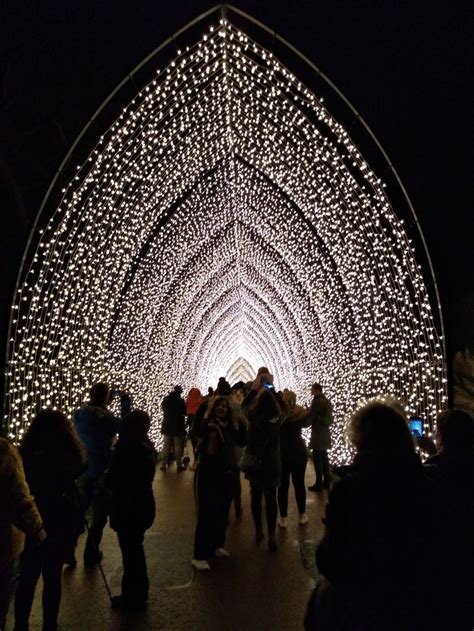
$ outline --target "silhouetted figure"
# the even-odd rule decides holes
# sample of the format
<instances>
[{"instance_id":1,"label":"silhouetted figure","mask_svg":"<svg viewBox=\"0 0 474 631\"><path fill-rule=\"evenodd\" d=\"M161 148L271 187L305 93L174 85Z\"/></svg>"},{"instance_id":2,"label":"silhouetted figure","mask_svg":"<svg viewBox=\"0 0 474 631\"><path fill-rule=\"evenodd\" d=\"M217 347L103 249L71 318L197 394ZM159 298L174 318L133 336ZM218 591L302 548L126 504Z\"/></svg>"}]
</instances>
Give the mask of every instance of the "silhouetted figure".
<instances>
[{"instance_id":1,"label":"silhouetted figure","mask_svg":"<svg viewBox=\"0 0 474 631\"><path fill-rule=\"evenodd\" d=\"M353 463L336 471L340 478L330 495L326 511L326 531L316 553L317 566L325 578L319 583L310 600L305 621L305 629L321 631L338 629L350 631L399 631L407 629L438 629L434 609L437 603L437 588L441 578L436 575L433 487L425 477L402 409L385 403L372 402L353 415L350 427L350 437L357 450Z\"/></svg>"},{"instance_id":2,"label":"silhouetted figure","mask_svg":"<svg viewBox=\"0 0 474 631\"><path fill-rule=\"evenodd\" d=\"M331 448L331 440L330 427L333 421L332 406L330 402L323 393L322 386L316 382L312 387L311 391L313 398L310 409L311 431L310 448L312 449L312 453L316 476L316 480L314 484L308 488L313 491L320 491L324 488L329 490L331 483L331 475L328 455L327 451Z\"/></svg>"},{"instance_id":3,"label":"silhouetted figure","mask_svg":"<svg viewBox=\"0 0 474 631\"><path fill-rule=\"evenodd\" d=\"M46 539L46 534L43 528L42 520L26 481L22 462L17 450L7 439L0 437L0 496L1 500L0 517L0 630L4 630L8 609L13 567L15 561L24 549L25 532L31 541L39 545Z\"/></svg>"},{"instance_id":4,"label":"silhouetted figure","mask_svg":"<svg viewBox=\"0 0 474 631\"><path fill-rule=\"evenodd\" d=\"M116 417L107 407L113 396L120 395L121 413L122 417L130 411L130 399L127 394L109 390L108 383L98 382L91 386L89 401L74 412L73 418L76 429L86 449L87 463L87 469L79 482L85 512L90 506L92 510L92 518L84 552L84 564L91 567L103 557L100 548L103 530L107 522L108 515L107 508L107 498L104 484L106 472L111 460L113 442L119 430L120 418ZM75 557L68 559L69 564L75 565Z\"/></svg>"},{"instance_id":5,"label":"silhouetted figure","mask_svg":"<svg viewBox=\"0 0 474 631\"><path fill-rule=\"evenodd\" d=\"M166 470L169 462L171 444L173 441L174 449L174 453L177 469L177 471L183 471L185 468L182 463L183 441L185 433L185 427L186 405L184 400L181 395L183 391L181 386L177 385L169 394L164 397L161 405L163 413L163 418L161 432L164 437L161 470Z\"/></svg>"},{"instance_id":6,"label":"silhouetted figure","mask_svg":"<svg viewBox=\"0 0 474 631\"><path fill-rule=\"evenodd\" d=\"M249 423L248 451L260 459L260 467L259 471L244 474L246 478L250 481L252 514L256 530L256 539L257 543L263 540L264 536L262 524L262 498L265 497L266 514L269 550L273 551L277 549L275 534L277 515L277 489L280 483L281 470L280 449L280 426L285 408L284 402L280 400L274 391L272 375L265 368L260 370L253 384L252 389L243 401L242 407Z\"/></svg>"},{"instance_id":7,"label":"silhouetted figure","mask_svg":"<svg viewBox=\"0 0 474 631\"><path fill-rule=\"evenodd\" d=\"M135 410L122 419L118 443L114 449L111 463L107 475L106 484L110 491L110 525L117 533L123 559L123 571L121 595L112 598L112 607L123 609L137 609L146 605L148 598L149 584L143 544L145 532L153 523L155 516L155 503L152 486L156 464L156 453L148 437L151 419L145 411Z\"/></svg>"},{"instance_id":8,"label":"silhouetted figure","mask_svg":"<svg viewBox=\"0 0 474 631\"><path fill-rule=\"evenodd\" d=\"M242 411L242 404L244 397L244 388L245 384L242 382L238 382L231 387L230 401L233 417L247 424ZM237 465L232 469L233 487L233 499L235 516L238 520L243 516L242 500L241 473ZM244 447L237 445L235 449L236 453L236 463L238 464L242 455Z\"/></svg>"},{"instance_id":9,"label":"silhouetted figure","mask_svg":"<svg viewBox=\"0 0 474 631\"><path fill-rule=\"evenodd\" d=\"M430 478L435 482L437 494L436 522L439 533L436 549L437 559L442 576L446 577L443 588L443 599L446 605L445 612L446 628L470 631L474 626L474 480L474 423L471 415L459 410L449 410L440 414L437 420L436 442L438 446L438 453L426 460L425 469Z\"/></svg>"},{"instance_id":10,"label":"silhouetted figure","mask_svg":"<svg viewBox=\"0 0 474 631\"><path fill-rule=\"evenodd\" d=\"M225 549L225 540L226 520L232 498L233 487L232 472L236 465L235 445L246 445L246 427L244 423L233 418L229 401L226 397L217 397L212 403L201 424L201 433L197 450L199 462L196 474L196 482L198 506L198 519L195 533L193 567L198 570L210 570L208 559L212 556L225 557L230 556Z\"/></svg>"},{"instance_id":11,"label":"silhouetted figure","mask_svg":"<svg viewBox=\"0 0 474 631\"><path fill-rule=\"evenodd\" d=\"M192 472L195 470L197 465L195 453L196 442L194 438L193 425L194 417L196 414L203 401L202 395L199 389L193 386L190 390L186 399L186 408L189 437L191 441L193 452L193 462L189 468Z\"/></svg>"},{"instance_id":12,"label":"silhouetted figure","mask_svg":"<svg viewBox=\"0 0 474 631\"><path fill-rule=\"evenodd\" d=\"M58 411L47 409L41 411L33 420L24 437L20 449L27 481L42 517L47 535L46 540L40 547L35 539L27 537L24 551L20 561L20 576L15 598L15 631L24 631L28 629L28 623L37 582L41 574L43 579L43 631L56 630L57 620L61 597L61 578L64 559L73 539L76 535L78 508L75 504L75 493L74 480L83 470L85 461L84 450L74 428L65 415Z\"/></svg>"},{"instance_id":13,"label":"silhouetted figure","mask_svg":"<svg viewBox=\"0 0 474 631\"><path fill-rule=\"evenodd\" d=\"M302 435L302 428L309 427L311 420L305 409L296 405L296 395L292 391L285 389L282 395L287 407L283 421L280 427L280 449L282 469L281 478L281 483L278 489L278 503L280 515L279 526L283 528L287 527L288 504L288 492L291 477L298 509L300 526L307 523L306 506L305 473L308 459L306 445Z\"/></svg>"}]
</instances>

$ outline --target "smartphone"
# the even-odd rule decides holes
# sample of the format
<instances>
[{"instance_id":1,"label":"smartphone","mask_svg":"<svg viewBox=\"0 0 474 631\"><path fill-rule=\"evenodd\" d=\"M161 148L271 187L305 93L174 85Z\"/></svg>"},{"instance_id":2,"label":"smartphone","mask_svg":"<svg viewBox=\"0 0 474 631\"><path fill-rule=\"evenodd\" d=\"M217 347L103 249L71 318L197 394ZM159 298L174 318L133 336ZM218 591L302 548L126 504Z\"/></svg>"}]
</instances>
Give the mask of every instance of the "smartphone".
<instances>
[{"instance_id":1,"label":"smartphone","mask_svg":"<svg viewBox=\"0 0 474 631\"><path fill-rule=\"evenodd\" d=\"M423 421L421 418L417 417L412 417L409 421L409 428L412 435L417 438L421 438L423 435Z\"/></svg>"},{"instance_id":2,"label":"smartphone","mask_svg":"<svg viewBox=\"0 0 474 631\"><path fill-rule=\"evenodd\" d=\"M266 382L262 382L262 384L266 389L273 390L274 388L273 384L268 383Z\"/></svg>"}]
</instances>

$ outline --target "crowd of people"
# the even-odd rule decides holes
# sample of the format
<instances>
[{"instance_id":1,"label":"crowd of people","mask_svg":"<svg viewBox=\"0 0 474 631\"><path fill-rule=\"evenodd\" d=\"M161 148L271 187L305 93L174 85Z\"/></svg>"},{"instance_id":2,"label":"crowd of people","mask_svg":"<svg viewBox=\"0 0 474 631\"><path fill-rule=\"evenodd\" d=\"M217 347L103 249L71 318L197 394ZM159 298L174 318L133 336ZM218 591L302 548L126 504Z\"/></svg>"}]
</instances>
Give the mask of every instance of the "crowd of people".
<instances>
[{"instance_id":1,"label":"crowd of people","mask_svg":"<svg viewBox=\"0 0 474 631\"><path fill-rule=\"evenodd\" d=\"M277 552L276 528L287 528L289 486L293 485L300 527L307 525L305 477L309 452L302 434L307 427L316 480L307 488L316 493L330 491L324 520L326 532L315 553L320 578L309 600L304 622L306 631L369 631L413 629L473 629L474 547L474 422L466 412L447 410L437 420L436 445L423 436L424 449L431 447L433 454L423 465L402 408L394 401L373 401L357 411L349 423L349 437L357 451L352 464L331 469L329 459L333 410L319 383L311 384L311 406L299 406L292 390L276 391L270 371L262 366L252 382L231 385L223 378L203 396L197 388L192 388L185 400L179 385L163 398L161 470L193 470L197 513L192 564L196 571L211 570L210 558L230 556L224 542L233 502L236 519L243 517L241 475L250 483L251 509L257 545L266 539L269 552ZM0 524L0 630L4 630L15 560L19 557L19 576L14 599L15 631L27 631L38 577L43 579L43 631L56 630L61 597L61 577L64 564L75 567L77 538L87 529L84 557L85 566L101 565L101 537L107 521L117 534L123 565L121 593L111 599L113 608L134 611L147 605L149 586L143 541L155 518L155 501L152 487L158 456L148 436L151 420L145 410L131 410L130 396L99 382L91 387L89 400L74 413L72 423L62 412L48 408L39 412L27 429L18 450L6 438L0 438L0 490L2 501ZM114 398L120 399L121 416L115 416L108 407Z\"/></svg>"}]
</instances>

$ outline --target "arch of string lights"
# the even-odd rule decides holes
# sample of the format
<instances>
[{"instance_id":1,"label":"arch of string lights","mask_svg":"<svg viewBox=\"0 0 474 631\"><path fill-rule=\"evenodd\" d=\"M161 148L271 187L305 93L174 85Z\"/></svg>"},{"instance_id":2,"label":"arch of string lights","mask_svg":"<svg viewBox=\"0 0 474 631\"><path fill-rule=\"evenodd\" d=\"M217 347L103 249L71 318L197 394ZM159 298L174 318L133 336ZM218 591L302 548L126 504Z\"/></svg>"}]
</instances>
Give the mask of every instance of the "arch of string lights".
<instances>
[{"instance_id":1,"label":"arch of string lights","mask_svg":"<svg viewBox=\"0 0 474 631\"><path fill-rule=\"evenodd\" d=\"M321 381L335 408L333 460L343 462L350 456L343 429L344 420L361 398L383 393L403 398L408 413L431 419L445 406L446 396L442 336L438 335L426 285L402 220L398 219L379 179L364 160L345 128L333 118L321 100L275 57L221 14L192 44L177 52L173 60L140 90L105 133L62 193L62 198L31 250L14 299L7 364L5 417L10 436L16 441L40 407L55 406L70 413L86 396L91 382L101 378L130 391L135 405L151 412L155 444L160 445L160 402L175 383L206 389L224 375L233 381L252 379L259 366L266 365L274 374L277 387L294 389L302 403L309 402L309 384Z\"/></svg>"}]
</instances>

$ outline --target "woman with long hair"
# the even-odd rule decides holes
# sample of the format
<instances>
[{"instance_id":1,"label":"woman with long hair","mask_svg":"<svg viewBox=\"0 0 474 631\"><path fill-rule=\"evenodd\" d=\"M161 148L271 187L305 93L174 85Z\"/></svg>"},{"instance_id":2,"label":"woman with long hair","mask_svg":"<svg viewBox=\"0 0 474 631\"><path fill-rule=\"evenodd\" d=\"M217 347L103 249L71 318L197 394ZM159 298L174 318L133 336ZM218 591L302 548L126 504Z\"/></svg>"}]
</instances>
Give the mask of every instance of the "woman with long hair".
<instances>
[{"instance_id":1,"label":"woman with long hair","mask_svg":"<svg viewBox=\"0 0 474 631\"><path fill-rule=\"evenodd\" d=\"M306 444L302 436L302 429L311 425L311 418L304 408L296 404L296 393L286 389L281 393L287 407L280 429L280 449L282 469L281 483L278 489L278 504L280 516L278 524L282 528L287 528L288 498L290 476L293 484L299 516L299 524L304 526L307 522L306 509L305 473L308 459Z\"/></svg>"},{"instance_id":2,"label":"woman with long hair","mask_svg":"<svg viewBox=\"0 0 474 631\"><path fill-rule=\"evenodd\" d=\"M273 376L265 369L260 369L250 391L243 401L242 406L249 423L248 451L260 460L260 468L256 471L244 475L250 481L251 499L251 509L256 531L256 539L257 543L261 542L264 538L262 522L262 498L265 497L266 514L268 538L268 546L271 552L277 550L275 534L277 515L277 489L280 484L281 470L280 445L280 427L286 407L283 399L275 393L273 385Z\"/></svg>"},{"instance_id":3,"label":"woman with long hair","mask_svg":"<svg viewBox=\"0 0 474 631\"><path fill-rule=\"evenodd\" d=\"M63 563L72 543L75 539L79 513L75 506L75 486L74 481L83 471L85 460L84 449L72 424L62 412L51 409L44 409L34 418L23 439L20 449L27 481L42 517L47 536L46 541L40 547L32 537L27 537L24 551L20 560L20 575L15 598L15 631L24 631L28 629L28 623L38 579L42 574L43 582L43 631L52 631L56 629L61 596L61 578Z\"/></svg>"},{"instance_id":4,"label":"woman with long hair","mask_svg":"<svg viewBox=\"0 0 474 631\"><path fill-rule=\"evenodd\" d=\"M217 397L212 403L202 421L197 449L198 457L198 467L196 475L198 518L195 533L193 567L198 570L210 570L208 559L213 556L228 558L229 554L225 548L226 521L233 495L233 471L237 467L235 447L246 445L246 427L244 421L233 418L229 400L225 397Z\"/></svg>"},{"instance_id":5,"label":"woman with long hair","mask_svg":"<svg viewBox=\"0 0 474 631\"><path fill-rule=\"evenodd\" d=\"M114 450L105 485L110 489L110 525L117 533L122 554L123 566L122 589L120 595L112 598L112 607L119 609L139 609L146 605L148 598L149 584L143 543L145 532L153 523L155 516L155 502L152 486L156 465L156 453L148 437L150 418L146 411L134 410L124 417L121 424L118 441Z\"/></svg>"}]
</instances>

